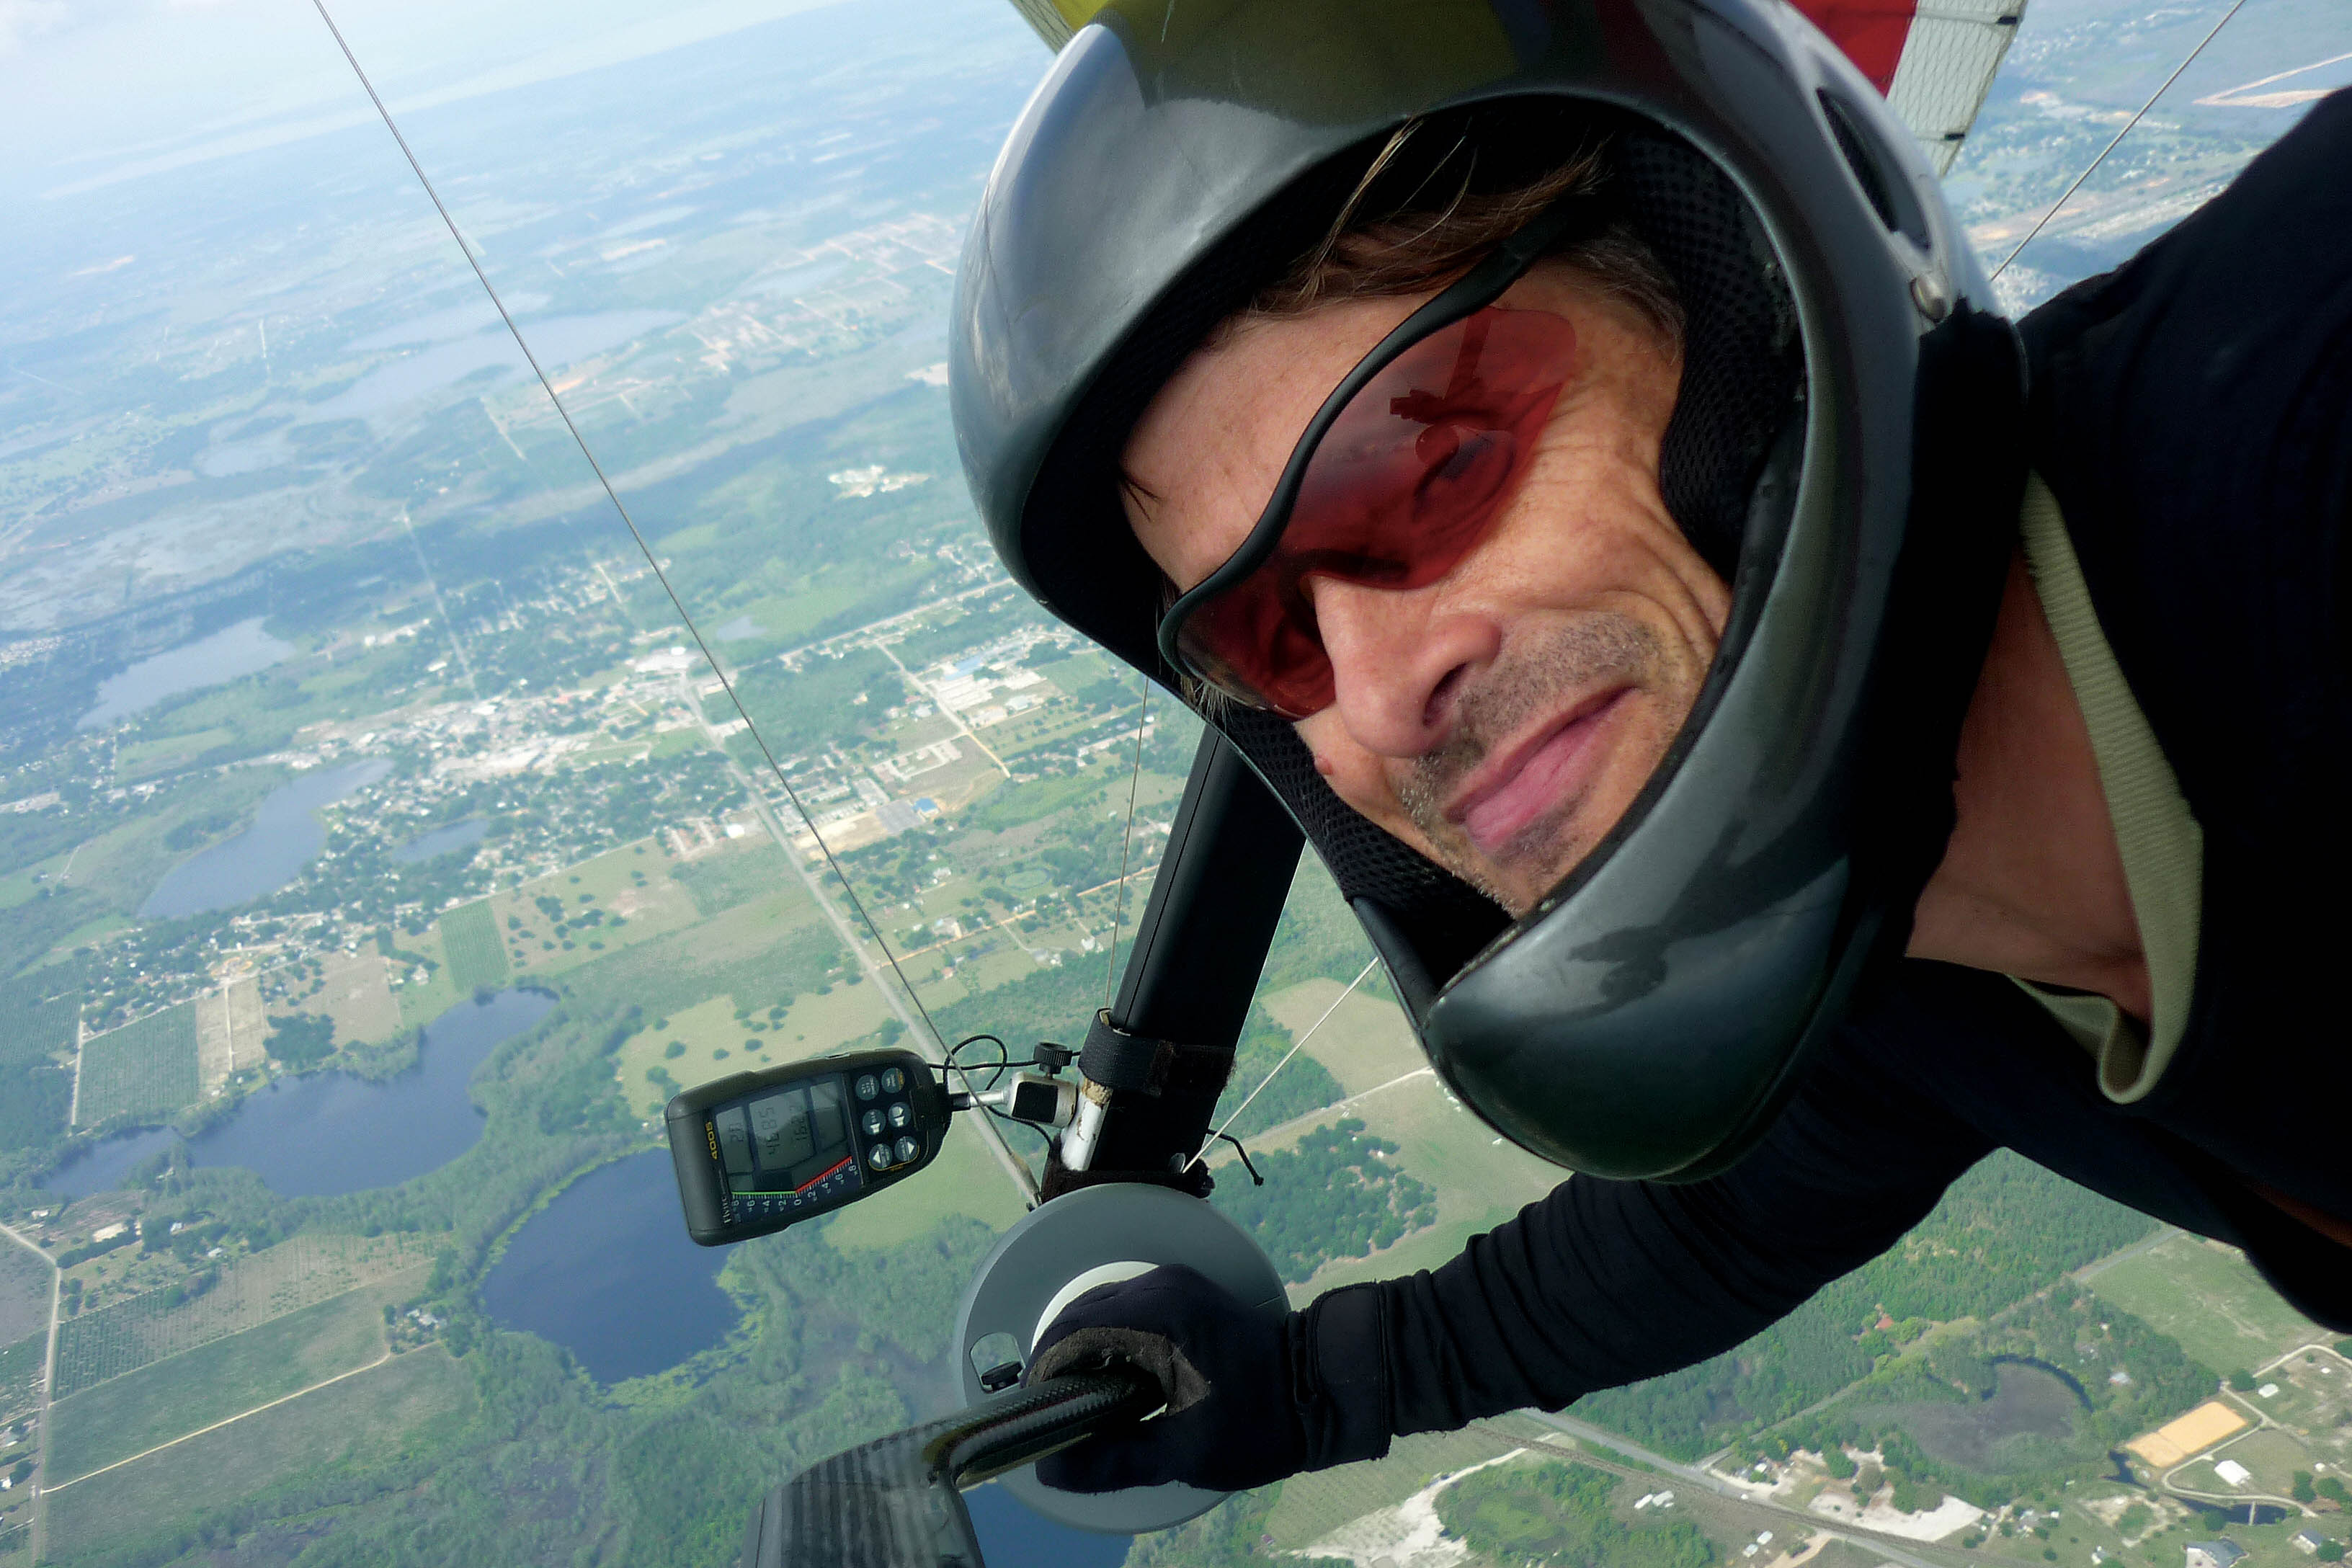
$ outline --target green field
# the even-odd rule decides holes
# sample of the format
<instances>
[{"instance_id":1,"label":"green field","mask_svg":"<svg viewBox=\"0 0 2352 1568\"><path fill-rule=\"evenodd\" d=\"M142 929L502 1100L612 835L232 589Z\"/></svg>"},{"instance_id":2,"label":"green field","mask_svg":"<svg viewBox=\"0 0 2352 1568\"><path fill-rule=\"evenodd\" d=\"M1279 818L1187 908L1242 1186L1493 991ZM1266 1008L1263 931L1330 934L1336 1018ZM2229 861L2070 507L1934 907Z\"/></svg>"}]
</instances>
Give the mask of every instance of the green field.
<instances>
[{"instance_id":1,"label":"green field","mask_svg":"<svg viewBox=\"0 0 2352 1568\"><path fill-rule=\"evenodd\" d=\"M158 1118L194 1102L200 1094L197 1036L194 1005L184 1002L87 1041L83 1047L78 1124L90 1127L120 1114Z\"/></svg>"},{"instance_id":2,"label":"green field","mask_svg":"<svg viewBox=\"0 0 2352 1568\"><path fill-rule=\"evenodd\" d=\"M0 1422L5 1422L36 1403L36 1385L46 1352L46 1332L38 1332L0 1348Z\"/></svg>"},{"instance_id":3,"label":"green field","mask_svg":"<svg viewBox=\"0 0 2352 1568\"><path fill-rule=\"evenodd\" d=\"M1494 1432L1477 1427L1453 1433L1412 1435L1394 1439L1387 1457L1297 1476L1284 1482L1281 1495L1265 1526L1279 1552L1297 1552L1353 1520L1403 1501L1437 1477L1496 1458L1516 1445Z\"/></svg>"},{"instance_id":4,"label":"green field","mask_svg":"<svg viewBox=\"0 0 2352 1568\"><path fill-rule=\"evenodd\" d=\"M383 1352L383 1307L408 1293L401 1285L386 1285L347 1294L147 1367L59 1401L52 1407L49 1454L55 1474L75 1478L368 1363Z\"/></svg>"},{"instance_id":5,"label":"green field","mask_svg":"<svg viewBox=\"0 0 2352 1568\"><path fill-rule=\"evenodd\" d=\"M958 819L958 826L966 830L1005 831L1073 807L1095 807L1108 788L1101 776L1083 775L1047 779L1013 788L997 790L978 805L964 811Z\"/></svg>"},{"instance_id":6,"label":"green field","mask_svg":"<svg viewBox=\"0 0 2352 1568\"><path fill-rule=\"evenodd\" d=\"M238 730L229 726L223 726L127 743L121 748L116 760L117 775L126 783L150 774L171 771L215 748L230 745L240 738Z\"/></svg>"},{"instance_id":7,"label":"green field","mask_svg":"<svg viewBox=\"0 0 2352 1568\"><path fill-rule=\"evenodd\" d=\"M826 1225L826 1237L837 1251L853 1256L893 1247L930 1235L941 1219L956 1215L970 1216L1002 1233L1021 1217L1025 1208L1018 1189L975 1128L961 1120L952 1124L938 1161L918 1179L903 1183L858 1205L854 1219L845 1215ZM1007 1140L1018 1154L1032 1154L1039 1142L1034 1135L1007 1128Z\"/></svg>"},{"instance_id":8,"label":"green field","mask_svg":"<svg viewBox=\"0 0 2352 1568\"><path fill-rule=\"evenodd\" d=\"M509 973L507 956L488 900L483 899L443 913L438 922L453 985L461 994L487 987L495 988L506 982Z\"/></svg>"},{"instance_id":9,"label":"green field","mask_svg":"<svg viewBox=\"0 0 2352 1568\"><path fill-rule=\"evenodd\" d=\"M259 800L289 777L281 768L251 767L192 777L172 787L152 812L137 817L90 840L74 857L71 885L94 893L114 909L126 914L138 909L166 874L207 844L226 838L248 821ZM186 828L196 836L173 846L173 834Z\"/></svg>"},{"instance_id":10,"label":"green field","mask_svg":"<svg viewBox=\"0 0 2352 1568\"><path fill-rule=\"evenodd\" d=\"M656 839L629 844L492 896L486 905L514 977L550 978L693 926L700 917L686 885L666 872L675 863ZM557 900L565 909L569 932L559 932L540 899ZM578 917L600 910L604 920L581 925Z\"/></svg>"},{"instance_id":11,"label":"green field","mask_svg":"<svg viewBox=\"0 0 2352 1568\"><path fill-rule=\"evenodd\" d=\"M0 984L0 1060L36 1060L73 1049L79 1007L68 970L46 969Z\"/></svg>"},{"instance_id":12,"label":"green field","mask_svg":"<svg viewBox=\"0 0 2352 1568\"><path fill-rule=\"evenodd\" d=\"M1395 1165L1434 1189L1436 1221L1368 1256L1334 1258L1291 1292L1298 1304L1338 1286L1436 1268L1457 1254L1471 1237L1506 1222L1526 1204L1541 1199L1562 1179L1562 1172L1504 1142L1450 1099L1433 1076L1412 1078L1339 1108L1327 1108L1294 1125L1252 1140L1253 1152L1268 1152L1286 1147L1309 1128L1346 1116L1360 1118L1372 1134L1401 1145ZM1226 1156L1212 1162L1220 1182L1244 1180L1236 1163Z\"/></svg>"},{"instance_id":13,"label":"green field","mask_svg":"<svg viewBox=\"0 0 2352 1568\"><path fill-rule=\"evenodd\" d=\"M632 1037L613 1057L624 1102L655 1116L670 1094L736 1072L817 1055L838 1048L881 1027L891 1016L887 1002L872 985L835 984L824 993L803 992L792 998L780 1022L761 1012L749 1022L736 1016L734 997L726 992L670 1014ZM684 1047L673 1056L670 1046Z\"/></svg>"},{"instance_id":14,"label":"green field","mask_svg":"<svg viewBox=\"0 0 2352 1568\"><path fill-rule=\"evenodd\" d=\"M214 1283L190 1301L177 1300L173 1290L158 1289L68 1318L60 1328L56 1394L58 1399L335 1298L358 1288L402 1277L417 1280L432 1255L423 1237L397 1233L374 1238L305 1232L274 1247L221 1265Z\"/></svg>"},{"instance_id":15,"label":"green field","mask_svg":"<svg viewBox=\"0 0 2352 1568\"><path fill-rule=\"evenodd\" d=\"M2336 1337L2294 1312L2235 1251L2184 1234L2089 1277L2085 1282L2095 1294L2133 1313L2179 1342L2188 1353L2218 1373L2257 1367L2300 1345L2311 1342L2332 1343Z\"/></svg>"},{"instance_id":16,"label":"green field","mask_svg":"<svg viewBox=\"0 0 2352 1568\"><path fill-rule=\"evenodd\" d=\"M53 1553L77 1552L188 1515L192 1510L255 1495L294 1474L425 1452L472 1411L476 1396L468 1373L437 1347L429 1346L107 1473L54 1492L47 1504Z\"/></svg>"}]
</instances>

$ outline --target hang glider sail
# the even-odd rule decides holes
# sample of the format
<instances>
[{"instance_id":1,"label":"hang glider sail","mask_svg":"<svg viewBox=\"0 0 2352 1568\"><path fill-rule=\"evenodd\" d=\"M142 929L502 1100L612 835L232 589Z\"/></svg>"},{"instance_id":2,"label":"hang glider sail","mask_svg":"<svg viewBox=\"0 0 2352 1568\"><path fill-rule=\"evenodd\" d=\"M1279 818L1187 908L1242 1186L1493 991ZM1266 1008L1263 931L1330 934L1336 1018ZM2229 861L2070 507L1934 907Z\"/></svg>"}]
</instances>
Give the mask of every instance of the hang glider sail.
<instances>
[{"instance_id":1,"label":"hang glider sail","mask_svg":"<svg viewBox=\"0 0 2352 1568\"><path fill-rule=\"evenodd\" d=\"M1796 7L1832 38L1886 97L1890 107L1918 140L1929 163L1939 175L1948 173L1977 116L2025 12L2023 0L1794 0Z\"/></svg>"},{"instance_id":2,"label":"hang glider sail","mask_svg":"<svg viewBox=\"0 0 2352 1568\"><path fill-rule=\"evenodd\" d=\"M1790 0L1791 4L1835 42L1878 89L1916 137L1938 176L1948 171L1977 116L2025 12L2027 0ZM1012 7L1055 50L1107 5L1107 0L1011 0Z\"/></svg>"}]
</instances>

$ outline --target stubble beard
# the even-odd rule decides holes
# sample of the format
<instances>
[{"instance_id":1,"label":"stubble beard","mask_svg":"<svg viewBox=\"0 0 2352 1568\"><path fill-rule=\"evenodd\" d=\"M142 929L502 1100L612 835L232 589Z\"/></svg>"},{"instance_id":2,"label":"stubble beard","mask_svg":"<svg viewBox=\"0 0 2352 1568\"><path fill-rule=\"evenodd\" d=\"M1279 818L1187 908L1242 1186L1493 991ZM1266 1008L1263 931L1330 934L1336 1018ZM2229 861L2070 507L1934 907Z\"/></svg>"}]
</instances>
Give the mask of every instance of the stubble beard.
<instances>
[{"instance_id":1,"label":"stubble beard","mask_svg":"<svg viewBox=\"0 0 2352 1568\"><path fill-rule=\"evenodd\" d=\"M1585 858L1614 823L1586 821L1590 785L1553 804L1491 854L1479 850L1463 828L1444 816L1444 806L1496 745L1517 739L1531 721L1558 710L1570 694L1621 685L1657 696L1672 696L1696 683L1678 671L1656 632L1638 620L1614 613L1581 616L1514 652L1457 700L1452 736L1442 748L1415 759L1397 790L1399 802L1448 868L1517 917Z\"/></svg>"}]
</instances>

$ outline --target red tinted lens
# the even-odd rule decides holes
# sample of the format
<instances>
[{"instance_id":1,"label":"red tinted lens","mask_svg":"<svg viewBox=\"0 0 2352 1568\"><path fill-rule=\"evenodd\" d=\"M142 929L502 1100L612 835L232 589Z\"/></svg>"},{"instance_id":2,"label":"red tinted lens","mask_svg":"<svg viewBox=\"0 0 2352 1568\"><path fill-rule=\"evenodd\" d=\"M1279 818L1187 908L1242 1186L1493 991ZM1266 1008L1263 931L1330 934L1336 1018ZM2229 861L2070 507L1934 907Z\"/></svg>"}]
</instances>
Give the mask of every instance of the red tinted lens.
<instances>
[{"instance_id":1,"label":"red tinted lens","mask_svg":"<svg viewBox=\"0 0 2352 1568\"><path fill-rule=\"evenodd\" d=\"M1316 447L1278 546L1255 573L1192 613L1180 631L1180 647L1195 668L1236 696L1297 719L1318 710L1333 700L1333 676L1305 584L1313 574L1402 592L1425 586L1447 575L1486 536L1532 462L1543 429L1574 364L1575 333L1569 321L1549 312L1489 307L1412 345L1353 396Z\"/></svg>"}]
</instances>

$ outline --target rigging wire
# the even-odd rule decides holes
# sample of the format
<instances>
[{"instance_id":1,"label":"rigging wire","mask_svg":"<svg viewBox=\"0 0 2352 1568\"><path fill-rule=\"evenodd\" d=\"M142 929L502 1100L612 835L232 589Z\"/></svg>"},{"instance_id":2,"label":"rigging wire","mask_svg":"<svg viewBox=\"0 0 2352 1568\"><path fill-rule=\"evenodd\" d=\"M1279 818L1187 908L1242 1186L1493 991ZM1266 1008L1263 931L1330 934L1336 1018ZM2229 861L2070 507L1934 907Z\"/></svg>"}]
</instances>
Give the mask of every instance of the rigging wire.
<instances>
[{"instance_id":1,"label":"rigging wire","mask_svg":"<svg viewBox=\"0 0 2352 1568\"><path fill-rule=\"evenodd\" d=\"M1129 861L1139 776L1141 751L1147 721L1150 679L1146 675L1139 679L1140 688L1129 788L1122 841L1121 864L1115 907L1114 924L1109 945L1106 993L1106 1010L1115 1004L1118 972L1117 954L1123 917L1129 873Z\"/></svg>"},{"instance_id":2,"label":"rigging wire","mask_svg":"<svg viewBox=\"0 0 2352 1568\"><path fill-rule=\"evenodd\" d=\"M716 656L529 344L492 282L323 1L312 3L530 368L667 596L723 689L792 806L807 829L845 897L940 1047L946 1050L944 1037L876 921L871 917ZM942 1065L970 1084L969 1077L951 1057ZM1024 1184L1033 1203L1036 1196L1033 1178ZM996 1140L1009 1160L1013 1157L999 1134Z\"/></svg>"},{"instance_id":3,"label":"rigging wire","mask_svg":"<svg viewBox=\"0 0 2352 1568\"><path fill-rule=\"evenodd\" d=\"M1240 1148L1239 1140L1229 1137L1228 1129L1316 1033L1337 1011L1339 1006L1374 970L1380 962L1376 957L1368 963L1307 1030L1297 1037L1288 1050L1261 1081L1203 1142L1200 1149L1184 1167L1203 1163L1207 1155L1219 1139L1227 1139Z\"/></svg>"},{"instance_id":4,"label":"rigging wire","mask_svg":"<svg viewBox=\"0 0 2352 1568\"><path fill-rule=\"evenodd\" d=\"M2132 130L2243 5L2246 0L2234 0L2216 23L2066 189L1989 276L1988 282L1996 281L2010 266Z\"/></svg>"},{"instance_id":5,"label":"rigging wire","mask_svg":"<svg viewBox=\"0 0 2352 1568\"><path fill-rule=\"evenodd\" d=\"M663 590L738 713L777 781L810 833L857 914L943 1048L944 1040L877 925L869 915L727 675L569 412L453 217L321 0L312 2L478 279Z\"/></svg>"}]
</instances>

